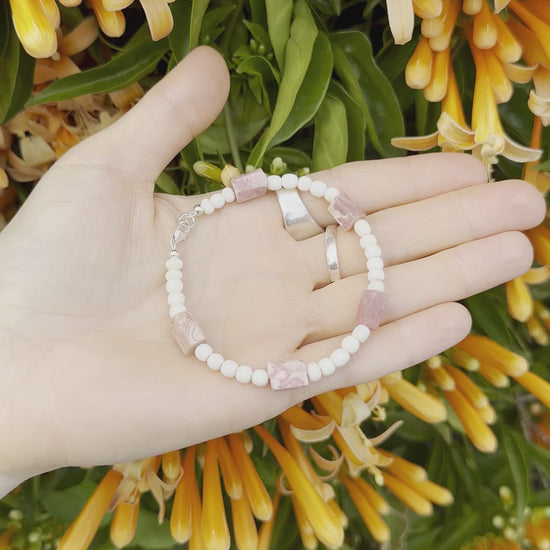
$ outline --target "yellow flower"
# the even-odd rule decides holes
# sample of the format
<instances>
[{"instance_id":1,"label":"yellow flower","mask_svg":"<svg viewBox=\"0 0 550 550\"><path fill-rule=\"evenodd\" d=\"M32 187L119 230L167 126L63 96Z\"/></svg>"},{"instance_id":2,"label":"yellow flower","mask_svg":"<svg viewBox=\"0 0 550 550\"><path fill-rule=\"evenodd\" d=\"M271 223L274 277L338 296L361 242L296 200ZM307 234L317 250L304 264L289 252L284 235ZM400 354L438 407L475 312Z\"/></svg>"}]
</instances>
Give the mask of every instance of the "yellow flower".
<instances>
[{"instance_id":1,"label":"yellow flower","mask_svg":"<svg viewBox=\"0 0 550 550\"><path fill-rule=\"evenodd\" d=\"M175 492L170 520L170 531L174 540L182 544L188 541L191 536L192 530L192 501L193 487L196 486L195 467L195 445L186 449L185 455L183 461L183 474L178 484Z\"/></svg>"},{"instance_id":2,"label":"yellow flower","mask_svg":"<svg viewBox=\"0 0 550 550\"><path fill-rule=\"evenodd\" d=\"M505 284L508 309L511 317L521 322L526 322L532 317L534 310L534 302L530 291L525 281L522 277L517 277Z\"/></svg>"},{"instance_id":3,"label":"yellow flower","mask_svg":"<svg viewBox=\"0 0 550 550\"><path fill-rule=\"evenodd\" d=\"M414 28L414 15L413 0L387 0L388 17L390 28L396 44L404 44L411 39Z\"/></svg>"},{"instance_id":4,"label":"yellow flower","mask_svg":"<svg viewBox=\"0 0 550 550\"><path fill-rule=\"evenodd\" d=\"M57 38L55 30L58 28L60 20L59 11L54 0L43 0L39 2L35 0L10 0L13 21L15 29L21 43L29 55L38 58L46 58L52 56L56 52L57 46Z\"/></svg>"},{"instance_id":5,"label":"yellow flower","mask_svg":"<svg viewBox=\"0 0 550 550\"><path fill-rule=\"evenodd\" d=\"M77 548L84 550L89 546L110 503L123 477L122 474L112 468L98 485L80 513L76 519L62 538L59 543L58 550L73 550Z\"/></svg>"}]
</instances>

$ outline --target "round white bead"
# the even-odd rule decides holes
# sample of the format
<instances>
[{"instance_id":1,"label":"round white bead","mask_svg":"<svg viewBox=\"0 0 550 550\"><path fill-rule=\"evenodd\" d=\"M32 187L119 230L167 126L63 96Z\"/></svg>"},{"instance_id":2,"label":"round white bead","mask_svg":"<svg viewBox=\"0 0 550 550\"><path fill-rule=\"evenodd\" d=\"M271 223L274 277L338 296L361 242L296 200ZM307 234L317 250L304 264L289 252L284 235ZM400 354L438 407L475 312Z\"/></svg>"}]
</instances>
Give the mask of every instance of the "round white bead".
<instances>
[{"instance_id":1,"label":"round white bead","mask_svg":"<svg viewBox=\"0 0 550 550\"><path fill-rule=\"evenodd\" d=\"M171 257L166 261L165 265L167 270L181 270L183 266L183 261L178 257Z\"/></svg>"},{"instance_id":2,"label":"round white bead","mask_svg":"<svg viewBox=\"0 0 550 550\"><path fill-rule=\"evenodd\" d=\"M171 306L178 304L184 304L185 302L185 297L182 292L178 291L174 292L169 293L167 298L168 300L168 304Z\"/></svg>"},{"instance_id":3,"label":"round white bead","mask_svg":"<svg viewBox=\"0 0 550 550\"><path fill-rule=\"evenodd\" d=\"M301 176L298 180L297 185L298 189L305 192L309 191L312 181L310 177L308 176Z\"/></svg>"},{"instance_id":4,"label":"round white bead","mask_svg":"<svg viewBox=\"0 0 550 550\"><path fill-rule=\"evenodd\" d=\"M320 367L318 363L312 362L307 364L307 372L309 380L313 382L319 381L322 377L323 374Z\"/></svg>"},{"instance_id":5,"label":"round white bead","mask_svg":"<svg viewBox=\"0 0 550 550\"><path fill-rule=\"evenodd\" d=\"M367 260L367 268L368 270L375 269L383 269L384 265L384 263L381 257L372 257Z\"/></svg>"},{"instance_id":6,"label":"round white bead","mask_svg":"<svg viewBox=\"0 0 550 550\"><path fill-rule=\"evenodd\" d=\"M371 233L371 228L369 223L364 219L360 219L355 222L354 226L354 230L356 234L360 237L361 237L370 233Z\"/></svg>"},{"instance_id":7,"label":"round white bead","mask_svg":"<svg viewBox=\"0 0 550 550\"><path fill-rule=\"evenodd\" d=\"M356 338L359 342L364 343L368 338L370 334L370 330L366 325L360 324L354 328L352 332L352 336Z\"/></svg>"},{"instance_id":8,"label":"round white bead","mask_svg":"<svg viewBox=\"0 0 550 550\"><path fill-rule=\"evenodd\" d=\"M200 343L195 349L195 357L201 361L205 362L208 358L213 352L211 346L205 343Z\"/></svg>"},{"instance_id":9,"label":"round white bead","mask_svg":"<svg viewBox=\"0 0 550 550\"><path fill-rule=\"evenodd\" d=\"M166 290L168 293L181 291L183 290L183 281L180 279L171 279L166 282L165 286Z\"/></svg>"},{"instance_id":10,"label":"round white bead","mask_svg":"<svg viewBox=\"0 0 550 550\"><path fill-rule=\"evenodd\" d=\"M246 365L240 365L237 369L235 374L235 378L239 383L244 384L248 384L251 380L253 371L251 367Z\"/></svg>"},{"instance_id":11,"label":"round white bead","mask_svg":"<svg viewBox=\"0 0 550 550\"><path fill-rule=\"evenodd\" d=\"M384 292L385 288L384 282L380 280L375 280L370 282L367 286L367 290L373 290L381 292Z\"/></svg>"},{"instance_id":12,"label":"round white bead","mask_svg":"<svg viewBox=\"0 0 550 550\"><path fill-rule=\"evenodd\" d=\"M368 248L369 246L376 245L377 243L376 237L372 234L366 234L361 237L359 241L360 247L364 250Z\"/></svg>"},{"instance_id":13,"label":"round white bead","mask_svg":"<svg viewBox=\"0 0 550 550\"><path fill-rule=\"evenodd\" d=\"M343 338L341 343L341 347L346 350L349 354L353 354L357 352L360 346L359 340L355 336L349 335Z\"/></svg>"},{"instance_id":14,"label":"round white bead","mask_svg":"<svg viewBox=\"0 0 550 550\"><path fill-rule=\"evenodd\" d=\"M335 372L336 368L335 364L331 359L327 357L323 357L318 363L322 373L325 376L329 376L331 375Z\"/></svg>"},{"instance_id":15,"label":"round white bead","mask_svg":"<svg viewBox=\"0 0 550 550\"><path fill-rule=\"evenodd\" d=\"M297 186L298 178L295 174L289 173L288 174L284 174L281 178L281 183L283 188L288 189L295 189Z\"/></svg>"},{"instance_id":16,"label":"round white bead","mask_svg":"<svg viewBox=\"0 0 550 550\"><path fill-rule=\"evenodd\" d=\"M262 369L255 369L252 374L252 384L258 387L263 387L267 385L269 381L269 377L267 371Z\"/></svg>"},{"instance_id":17,"label":"round white bead","mask_svg":"<svg viewBox=\"0 0 550 550\"><path fill-rule=\"evenodd\" d=\"M269 175L267 179L267 187L269 190L276 191L282 188L282 180L281 176L277 175Z\"/></svg>"},{"instance_id":18,"label":"round white bead","mask_svg":"<svg viewBox=\"0 0 550 550\"><path fill-rule=\"evenodd\" d=\"M166 272L166 280L179 279L183 279L183 274L181 270L177 269L171 269Z\"/></svg>"},{"instance_id":19,"label":"round white bead","mask_svg":"<svg viewBox=\"0 0 550 550\"><path fill-rule=\"evenodd\" d=\"M232 188L230 187L226 187L220 191L226 203L231 203L235 201L235 194Z\"/></svg>"},{"instance_id":20,"label":"round white bead","mask_svg":"<svg viewBox=\"0 0 550 550\"><path fill-rule=\"evenodd\" d=\"M187 311L187 309L185 305L180 303L181 304L176 304L170 307L169 312L170 317L172 318L176 316L177 314L182 313Z\"/></svg>"},{"instance_id":21,"label":"round white bead","mask_svg":"<svg viewBox=\"0 0 550 550\"><path fill-rule=\"evenodd\" d=\"M212 214L215 210L214 206L211 201L207 198L203 198L200 204L200 205L203 210L204 214L208 215Z\"/></svg>"},{"instance_id":22,"label":"round white bead","mask_svg":"<svg viewBox=\"0 0 550 550\"><path fill-rule=\"evenodd\" d=\"M382 270L370 270L367 275L370 282L375 281L384 281L385 277L384 271Z\"/></svg>"},{"instance_id":23,"label":"round white bead","mask_svg":"<svg viewBox=\"0 0 550 550\"><path fill-rule=\"evenodd\" d=\"M309 191L313 196L318 197L324 197L324 194L327 188L327 185L323 182L319 180L314 180L311 184Z\"/></svg>"},{"instance_id":24,"label":"round white bead","mask_svg":"<svg viewBox=\"0 0 550 550\"><path fill-rule=\"evenodd\" d=\"M224 206L226 201L221 192L217 193L216 193L210 197L210 201L214 207L215 209L219 209L223 207Z\"/></svg>"},{"instance_id":25,"label":"round white bead","mask_svg":"<svg viewBox=\"0 0 550 550\"><path fill-rule=\"evenodd\" d=\"M324 193L324 199L328 202L330 202L336 198L340 193L340 192L337 188L333 187L327 187L327 188Z\"/></svg>"},{"instance_id":26,"label":"round white bead","mask_svg":"<svg viewBox=\"0 0 550 550\"><path fill-rule=\"evenodd\" d=\"M341 367L345 365L349 362L350 358L350 354L346 350L342 348L338 348L331 353L330 358L333 362L337 368Z\"/></svg>"},{"instance_id":27,"label":"round white bead","mask_svg":"<svg viewBox=\"0 0 550 550\"><path fill-rule=\"evenodd\" d=\"M367 259L368 259L372 257L379 257L381 254L381 250L379 246L377 245L371 245L366 248L364 252Z\"/></svg>"},{"instance_id":28,"label":"round white bead","mask_svg":"<svg viewBox=\"0 0 550 550\"><path fill-rule=\"evenodd\" d=\"M210 369L218 371L224 361L224 357L219 353L215 352L210 355L207 360L207 365Z\"/></svg>"},{"instance_id":29,"label":"round white bead","mask_svg":"<svg viewBox=\"0 0 550 550\"><path fill-rule=\"evenodd\" d=\"M231 360L224 360L220 368L220 371L222 375L228 378L232 378L234 377L238 367L238 365L235 361Z\"/></svg>"}]
</instances>

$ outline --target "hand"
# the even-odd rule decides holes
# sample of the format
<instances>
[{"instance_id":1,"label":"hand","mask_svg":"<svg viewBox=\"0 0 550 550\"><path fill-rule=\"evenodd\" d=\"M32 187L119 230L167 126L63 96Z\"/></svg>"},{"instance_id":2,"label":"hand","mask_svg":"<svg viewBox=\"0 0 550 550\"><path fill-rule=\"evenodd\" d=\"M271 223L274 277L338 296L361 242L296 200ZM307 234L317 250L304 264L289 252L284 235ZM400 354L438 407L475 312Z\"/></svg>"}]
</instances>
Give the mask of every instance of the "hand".
<instances>
[{"instance_id":1,"label":"hand","mask_svg":"<svg viewBox=\"0 0 550 550\"><path fill-rule=\"evenodd\" d=\"M169 239L179 212L190 209L200 198L152 194L155 178L184 145L211 123L223 105L228 92L228 75L222 59L210 48L198 48L149 93L134 109L111 127L72 149L47 173L0 238L0 441L0 477L19 479L60 466L107 464L153 455L249 427L314 394L373 379L420 362L460 341L470 331L469 313L455 301L497 285L526 271L532 259L530 244L519 231L540 223L546 210L540 194L525 181L486 183L483 166L470 156L439 154L350 164L319 174L320 179L343 190L365 209L384 253L389 301L382 325L343 370L309 387L283 392L237 384L181 352L171 337L164 285L164 263L169 253ZM202 217L180 249L184 262L187 305L207 334L209 342L224 355L260 368L269 360L318 359L353 327L357 304L365 285L364 260L354 235L338 232L338 247L343 280L328 286L323 234L298 243L283 229L281 214L273 194L247 203L227 206L214 215ZM304 197L313 215L322 225L331 223L324 201Z\"/></svg>"}]
</instances>

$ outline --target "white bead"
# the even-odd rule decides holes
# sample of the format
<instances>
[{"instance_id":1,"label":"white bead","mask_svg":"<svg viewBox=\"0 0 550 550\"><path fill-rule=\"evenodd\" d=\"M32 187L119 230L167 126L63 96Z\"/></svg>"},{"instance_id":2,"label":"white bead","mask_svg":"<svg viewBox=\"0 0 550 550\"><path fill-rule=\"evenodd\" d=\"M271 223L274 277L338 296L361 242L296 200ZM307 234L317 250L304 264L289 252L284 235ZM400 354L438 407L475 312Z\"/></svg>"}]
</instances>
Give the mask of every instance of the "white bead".
<instances>
[{"instance_id":1,"label":"white bead","mask_svg":"<svg viewBox=\"0 0 550 550\"><path fill-rule=\"evenodd\" d=\"M195 357L201 361L205 362L208 358L213 352L211 346L205 343L200 343L195 349Z\"/></svg>"},{"instance_id":2,"label":"white bead","mask_svg":"<svg viewBox=\"0 0 550 550\"><path fill-rule=\"evenodd\" d=\"M381 250L379 246L377 245L371 245L366 248L364 252L367 259L368 259L372 257L379 257L381 254Z\"/></svg>"},{"instance_id":3,"label":"white bead","mask_svg":"<svg viewBox=\"0 0 550 550\"><path fill-rule=\"evenodd\" d=\"M219 209L223 207L224 206L226 201L221 192L217 193L216 193L210 197L210 201L214 207L215 209Z\"/></svg>"},{"instance_id":4,"label":"white bead","mask_svg":"<svg viewBox=\"0 0 550 550\"><path fill-rule=\"evenodd\" d=\"M307 364L307 373L310 381L314 382L319 381L322 377L323 374L320 367L318 363L312 362Z\"/></svg>"},{"instance_id":5,"label":"white bead","mask_svg":"<svg viewBox=\"0 0 550 550\"><path fill-rule=\"evenodd\" d=\"M380 280L375 280L370 282L367 286L367 290L376 290L374 291L384 292L385 288L384 282Z\"/></svg>"},{"instance_id":6,"label":"white bead","mask_svg":"<svg viewBox=\"0 0 550 550\"><path fill-rule=\"evenodd\" d=\"M371 228L369 223L364 219L359 219L361 220L356 221L354 225L354 229L356 234L360 237L361 237L370 233L371 233Z\"/></svg>"},{"instance_id":7,"label":"white bead","mask_svg":"<svg viewBox=\"0 0 550 550\"><path fill-rule=\"evenodd\" d=\"M334 362L329 358L327 357L323 357L318 363L322 373L324 376L328 376L332 375L335 371L336 367Z\"/></svg>"},{"instance_id":8,"label":"white bead","mask_svg":"<svg viewBox=\"0 0 550 550\"><path fill-rule=\"evenodd\" d=\"M267 385L269 381L269 377L267 371L262 369L255 369L252 374L252 384L258 387L263 387Z\"/></svg>"},{"instance_id":9,"label":"white bead","mask_svg":"<svg viewBox=\"0 0 550 550\"><path fill-rule=\"evenodd\" d=\"M327 187L327 188L324 193L324 199L328 202L330 202L336 198L340 193L340 192L337 188L333 187Z\"/></svg>"},{"instance_id":10,"label":"white bead","mask_svg":"<svg viewBox=\"0 0 550 550\"><path fill-rule=\"evenodd\" d=\"M284 174L281 178L281 183L283 188L288 189L295 189L297 186L298 178L295 174L289 173L288 174Z\"/></svg>"},{"instance_id":11,"label":"white bead","mask_svg":"<svg viewBox=\"0 0 550 550\"><path fill-rule=\"evenodd\" d=\"M212 214L215 210L215 209L212 203L208 198L203 198L200 204L200 205L203 210L204 214L208 215Z\"/></svg>"},{"instance_id":12,"label":"white bead","mask_svg":"<svg viewBox=\"0 0 550 550\"><path fill-rule=\"evenodd\" d=\"M180 303L181 304L176 304L170 307L169 313L170 317L171 318L175 317L177 314L182 313L187 311L187 309L185 305Z\"/></svg>"},{"instance_id":13,"label":"white bead","mask_svg":"<svg viewBox=\"0 0 550 550\"><path fill-rule=\"evenodd\" d=\"M235 378L239 383L244 384L248 384L251 380L253 371L251 367L246 365L240 365L237 369L235 374Z\"/></svg>"},{"instance_id":14,"label":"white bead","mask_svg":"<svg viewBox=\"0 0 550 550\"><path fill-rule=\"evenodd\" d=\"M280 176L278 175L269 175L267 179L267 187L269 190L276 191L282 188L282 180Z\"/></svg>"},{"instance_id":15,"label":"white bead","mask_svg":"<svg viewBox=\"0 0 550 550\"><path fill-rule=\"evenodd\" d=\"M234 377L238 367L238 365L235 361L231 360L225 360L222 364L220 370L221 374L226 377L228 378L232 378Z\"/></svg>"},{"instance_id":16,"label":"white bead","mask_svg":"<svg viewBox=\"0 0 550 550\"><path fill-rule=\"evenodd\" d=\"M231 203L235 201L235 194L232 188L230 187L226 187L220 191L226 203Z\"/></svg>"},{"instance_id":17,"label":"white bead","mask_svg":"<svg viewBox=\"0 0 550 550\"><path fill-rule=\"evenodd\" d=\"M174 238L177 243L183 236L183 234L182 230L178 229L175 229L173 235Z\"/></svg>"},{"instance_id":18,"label":"white bead","mask_svg":"<svg viewBox=\"0 0 550 550\"><path fill-rule=\"evenodd\" d=\"M314 180L311 184L309 191L313 196L318 197L323 197L325 192L327 188L327 185L323 182L319 180Z\"/></svg>"},{"instance_id":19,"label":"white bead","mask_svg":"<svg viewBox=\"0 0 550 550\"><path fill-rule=\"evenodd\" d=\"M384 271L382 270L370 270L367 275L370 282L375 281L384 281L385 277Z\"/></svg>"},{"instance_id":20,"label":"white bead","mask_svg":"<svg viewBox=\"0 0 550 550\"><path fill-rule=\"evenodd\" d=\"M373 258L369 258L366 265L368 270L375 269L383 269L384 265L384 263L381 257L371 257Z\"/></svg>"},{"instance_id":21,"label":"white bead","mask_svg":"<svg viewBox=\"0 0 550 550\"><path fill-rule=\"evenodd\" d=\"M181 270L177 269L171 269L166 272L166 280L179 279L183 279L183 274Z\"/></svg>"},{"instance_id":22,"label":"white bead","mask_svg":"<svg viewBox=\"0 0 550 550\"><path fill-rule=\"evenodd\" d=\"M368 338L370 334L370 330L366 325L360 324L354 328L352 332L352 336L356 338L359 342L364 343Z\"/></svg>"},{"instance_id":23,"label":"white bead","mask_svg":"<svg viewBox=\"0 0 550 550\"><path fill-rule=\"evenodd\" d=\"M182 292L178 291L174 292L169 293L167 298L168 300L168 304L171 306L178 304L184 304L185 302L185 297Z\"/></svg>"},{"instance_id":24,"label":"white bead","mask_svg":"<svg viewBox=\"0 0 550 550\"><path fill-rule=\"evenodd\" d=\"M171 257L166 261L165 265L167 270L181 270L183 266L183 261L178 257Z\"/></svg>"},{"instance_id":25,"label":"white bead","mask_svg":"<svg viewBox=\"0 0 550 550\"><path fill-rule=\"evenodd\" d=\"M298 189L305 192L309 191L311 186L312 180L307 176L301 176L298 180L297 185Z\"/></svg>"},{"instance_id":26,"label":"white bead","mask_svg":"<svg viewBox=\"0 0 550 550\"><path fill-rule=\"evenodd\" d=\"M183 289L183 281L180 279L171 279L166 282L165 288L168 293L182 291Z\"/></svg>"},{"instance_id":27,"label":"white bead","mask_svg":"<svg viewBox=\"0 0 550 550\"><path fill-rule=\"evenodd\" d=\"M349 354L353 354L357 352L360 346L359 340L355 336L349 335L343 338L341 343L341 347L346 350Z\"/></svg>"},{"instance_id":28,"label":"white bead","mask_svg":"<svg viewBox=\"0 0 550 550\"><path fill-rule=\"evenodd\" d=\"M224 357L219 353L215 352L210 355L207 360L207 366L211 369L216 371L220 369L221 366L224 361Z\"/></svg>"},{"instance_id":29,"label":"white bead","mask_svg":"<svg viewBox=\"0 0 550 550\"><path fill-rule=\"evenodd\" d=\"M330 356L330 358L333 362L337 368L341 367L345 365L349 362L350 358L350 354L346 350L342 348L338 348L334 350Z\"/></svg>"},{"instance_id":30,"label":"white bead","mask_svg":"<svg viewBox=\"0 0 550 550\"><path fill-rule=\"evenodd\" d=\"M362 236L359 241L360 247L364 250L373 245L377 245L377 240L375 236L372 234L368 234Z\"/></svg>"}]
</instances>

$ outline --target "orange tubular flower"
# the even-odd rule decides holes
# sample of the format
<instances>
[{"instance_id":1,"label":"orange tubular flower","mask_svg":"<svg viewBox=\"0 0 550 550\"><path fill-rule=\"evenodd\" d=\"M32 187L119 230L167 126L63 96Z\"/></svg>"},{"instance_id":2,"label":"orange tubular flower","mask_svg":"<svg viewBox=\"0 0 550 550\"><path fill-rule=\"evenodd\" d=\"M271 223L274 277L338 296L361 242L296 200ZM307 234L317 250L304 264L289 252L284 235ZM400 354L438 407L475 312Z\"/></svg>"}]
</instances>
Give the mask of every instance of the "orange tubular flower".
<instances>
[{"instance_id":1,"label":"orange tubular flower","mask_svg":"<svg viewBox=\"0 0 550 550\"><path fill-rule=\"evenodd\" d=\"M110 539L116 547L122 548L130 543L133 539L135 535L139 512L140 501L139 494L135 501L130 503L122 502L117 506L110 527Z\"/></svg>"},{"instance_id":2,"label":"orange tubular flower","mask_svg":"<svg viewBox=\"0 0 550 550\"><path fill-rule=\"evenodd\" d=\"M207 441L206 446L203 477L203 495L202 502L203 506L201 518L201 531L202 537L205 547L209 550L229 550L231 541L225 511L218 468L218 463L216 453L216 446L214 441Z\"/></svg>"},{"instance_id":3,"label":"orange tubular flower","mask_svg":"<svg viewBox=\"0 0 550 550\"><path fill-rule=\"evenodd\" d=\"M401 479L386 472L382 472L385 487L391 492L409 508L417 514L421 516L429 516L433 514L433 507L430 501L401 480Z\"/></svg>"},{"instance_id":4,"label":"orange tubular flower","mask_svg":"<svg viewBox=\"0 0 550 550\"><path fill-rule=\"evenodd\" d=\"M90 0L91 5L98 22L102 30L107 36L114 37L121 37L125 30L125 19L122 11L110 11L105 8L104 4L104 0Z\"/></svg>"},{"instance_id":5,"label":"orange tubular flower","mask_svg":"<svg viewBox=\"0 0 550 550\"><path fill-rule=\"evenodd\" d=\"M16 32L23 46L29 55L36 58L47 58L53 55L57 49L57 38L55 30L59 25L59 12L55 3L50 1L42 3L34 0L10 0L13 21Z\"/></svg>"},{"instance_id":6,"label":"orange tubular flower","mask_svg":"<svg viewBox=\"0 0 550 550\"><path fill-rule=\"evenodd\" d=\"M140 0L147 19L151 34L153 40L157 41L163 38L169 34L173 27L173 20L171 11L168 5L169 2L174 0Z\"/></svg>"},{"instance_id":7,"label":"orange tubular flower","mask_svg":"<svg viewBox=\"0 0 550 550\"><path fill-rule=\"evenodd\" d=\"M233 529L236 545L239 550L256 550L258 545L258 534L255 521L247 497L243 495L240 499L230 499L233 524Z\"/></svg>"},{"instance_id":8,"label":"orange tubular flower","mask_svg":"<svg viewBox=\"0 0 550 550\"><path fill-rule=\"evenodd\" d=\"M62 538L59 543L58 550L73 550L76 548L84 550L88 548L111 501L122 479L122 474L112 468L100 482L76 519Z\"/></svg>"},{"instance_id":9,"label":"orange tubular flower","mask_svg":"<svg viewBox=\"0 0 550 550\"><path fill-rule=\"evenodd\" d=\"M192 529L191 519L193 486L196 486L195 469L195 451L196 447L192 446L187 449L183 460L183 474L176 488L170 519L170 531L174 539L180 543L184 543L188 541L191 535Z\"/></svg>"},{"instance_id":10,"label":"orange tubular flower","mask_svg":"<svg viewBox=\"0 0 550 550\"><path fill-rule=\"evenodd\" d=\"M522 277L517 277L512 280L507 282L505 286L509 314L512 318L522 322L526 322L532 317L534 310L534 302L530 290Z\"/></svg>"},{"instance_id":11,"label":"orange tubular flower","mask_svg":"<svg viewBox=\"0 0 550 550\"><path fill-rule=\"evenodd\" d=\"M242 440L238 434L230 434L228 437L229 444L234 461L243 483L244 490L250 503L251 508L255 517L262 521L266 521L270 519L273 513L273 508L271 498L264 485L246 450Z\"/></svg>"},{"instance_id":12,"label":"orange tubular flower","mask_svg":"<svg viewBox=\"0 0 550 550\"><path fill-rule=\"evenodd\" d=\"M515 377L516 381L548 408L550 408L550 383L539 376L532 372L529 371L521 375Z\"/></svg>"},{"instance_id":13,"label":"orange tubular flower","mask_svg":"<svg viewBox=\"0 0 550 550\"><path fill-rule=\"evenodd\" d=\"M319 495L288 451L262 426L257 426L253 428L268 446L280 465L292 491L297 501L303 509L311 525L316 537L329 548L337 548L343 544L344 533L338 517L331 508Z\"/></svg>"}]
</instances>

